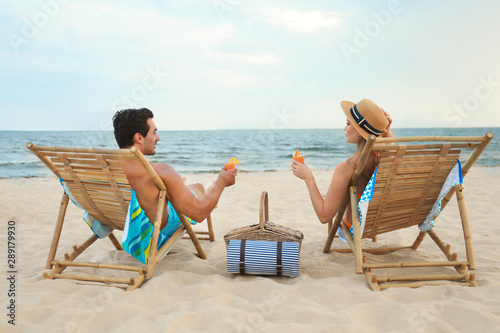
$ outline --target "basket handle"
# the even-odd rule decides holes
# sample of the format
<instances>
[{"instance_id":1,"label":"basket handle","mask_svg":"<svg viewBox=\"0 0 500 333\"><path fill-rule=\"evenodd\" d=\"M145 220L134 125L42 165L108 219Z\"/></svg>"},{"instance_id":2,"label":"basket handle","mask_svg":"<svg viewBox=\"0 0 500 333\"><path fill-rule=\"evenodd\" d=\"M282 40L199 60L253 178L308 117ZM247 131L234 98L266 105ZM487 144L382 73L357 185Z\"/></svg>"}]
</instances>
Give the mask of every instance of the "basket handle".
<instances>
[{"instance_id":1,"label":"basket handle","mask_svg":"<svg viewBox=\"0 0 500 333\"><path fill-rule=\"evenodd\" d=\"M265 227L264 222L269 221L268 197L268 193L264 190L261 195L259 210L259 219L260 229L265 229Z\"/></svg>"}]
</instances>

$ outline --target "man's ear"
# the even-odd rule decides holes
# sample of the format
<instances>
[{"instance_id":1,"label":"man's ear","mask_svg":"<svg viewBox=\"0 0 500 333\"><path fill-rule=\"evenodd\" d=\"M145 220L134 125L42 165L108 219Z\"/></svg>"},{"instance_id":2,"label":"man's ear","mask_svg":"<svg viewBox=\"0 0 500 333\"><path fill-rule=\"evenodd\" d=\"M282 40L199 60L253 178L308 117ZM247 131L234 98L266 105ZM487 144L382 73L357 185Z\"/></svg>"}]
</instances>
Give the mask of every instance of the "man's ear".
<instances>
[{"instance_id":1,"label":"man's ear","mask_svg":"<svg viewBox=\"0 0 500 333\"><path fill-rule=\"evenodd\" d=\"M138 132L136 133L135 134L133 138L134 143L141 144L142 144L143 136L139 133Z\"/></svg>"}]
</instances>

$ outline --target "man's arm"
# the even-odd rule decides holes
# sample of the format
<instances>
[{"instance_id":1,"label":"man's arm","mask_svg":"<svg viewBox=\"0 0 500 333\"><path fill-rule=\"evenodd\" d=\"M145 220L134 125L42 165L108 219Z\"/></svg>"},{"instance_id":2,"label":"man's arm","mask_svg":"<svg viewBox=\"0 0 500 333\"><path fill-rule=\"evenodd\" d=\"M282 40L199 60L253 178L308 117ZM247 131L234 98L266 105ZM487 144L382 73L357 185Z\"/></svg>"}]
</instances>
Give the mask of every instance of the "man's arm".
<instances>
[{"instance_id":1,"label":"man's arm","mask_svg":"<svg viewBox=\"0 0 500 333\"><path fill-rule=\"evenodd\" d=\"M195 221L200 222L204 220L216 206L225 187L235 184L236 169L232 169L227 171L221 170L216 181L208 188L205 194L201 198L197 198L185 184L181 176L175 169L168 165L164 164L157 164L152 166L166 185L172 202L178 210Z\"/></svg>"}]
</instances>

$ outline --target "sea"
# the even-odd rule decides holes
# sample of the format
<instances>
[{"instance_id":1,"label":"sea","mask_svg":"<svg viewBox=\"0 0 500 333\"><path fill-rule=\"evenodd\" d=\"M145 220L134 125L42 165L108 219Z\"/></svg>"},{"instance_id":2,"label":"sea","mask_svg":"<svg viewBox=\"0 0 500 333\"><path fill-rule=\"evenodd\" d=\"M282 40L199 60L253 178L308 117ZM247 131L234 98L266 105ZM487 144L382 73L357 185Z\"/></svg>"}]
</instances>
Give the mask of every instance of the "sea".
<instances>
[{"instance_id":1,"label":"sea","mask_svg":"<svg viewBox=\"0 0 500 333\"><path fill-rule=\"evenodd\" d=\"M147 157L150 162L171 164L179 173L217 173L230 158L235 157L240 161L238 168L239 172L267 172L285 170L291 170L291 158L297 149L305 156L305 160L311 169L334 169L336 165L351 156L355 150L355 145L345 143L344 129L289 129L267 130L227 130L193 131L159 131L160 140L157 144L156 155ZM35 145L54 146L107 148L118 148L112 131L0 131L0 178L39 177L53 176L50 171L25 145L32 141ZM495 136L476 164L486 167L500 166L500 128L402 128L392 130L395 136L440 135L481 136L491 131Z\"/></svg>"}]
</instances>

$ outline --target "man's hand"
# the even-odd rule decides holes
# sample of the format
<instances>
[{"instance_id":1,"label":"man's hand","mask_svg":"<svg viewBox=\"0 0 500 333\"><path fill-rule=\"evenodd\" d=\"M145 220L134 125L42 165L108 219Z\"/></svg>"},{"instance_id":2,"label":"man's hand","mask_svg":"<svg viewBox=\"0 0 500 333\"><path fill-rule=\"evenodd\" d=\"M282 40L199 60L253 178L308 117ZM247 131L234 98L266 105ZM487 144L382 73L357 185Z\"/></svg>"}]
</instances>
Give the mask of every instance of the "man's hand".
<instances>
[{"instance_id":1,"label":"man's hand","mask_svg":"<svg viewBox=\"0 0 500 333\"><path fill-rule=\"evenodd\" d=\"M226 171L223 166L218 176L218 181L225 187L227 187L235 184L235 180L237 173L237 169L235 168Z\"/></svg>"}]
</instances>

